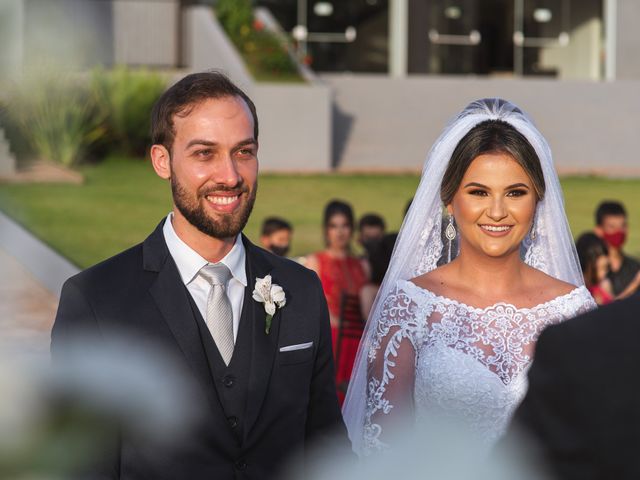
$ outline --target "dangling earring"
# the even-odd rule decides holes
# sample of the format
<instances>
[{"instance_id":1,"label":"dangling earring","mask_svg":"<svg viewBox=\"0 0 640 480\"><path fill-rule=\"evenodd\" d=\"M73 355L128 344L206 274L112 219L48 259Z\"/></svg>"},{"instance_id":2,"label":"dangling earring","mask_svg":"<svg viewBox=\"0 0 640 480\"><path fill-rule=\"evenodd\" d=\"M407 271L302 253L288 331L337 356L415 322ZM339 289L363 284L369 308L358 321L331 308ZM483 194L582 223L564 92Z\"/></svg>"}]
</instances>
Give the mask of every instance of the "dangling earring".
<instances>
[{"instance_id":1,"label":"dangling earring","mask_svg":"<svg viewBox=\"0 0 640 480\"><path fill-rule=\"evenodd\" d=\"M448 240L448 263L451 262L452 244L453 240L456 238L457 234L454 224L454 219L452 215L449 215L448 220L448 224L445 230L445 236Z\"/></svg>"},{"instance_id":2,"label":"dangling earring","mask_svg":"<svg viewBox=\"0 0 640 480\"><path fill-rule=\"evenodd\" d=\"M532 224L529 235L531 241L534 241L536 237L535 222L532 222Z\"/></svg>"}]
</instances>

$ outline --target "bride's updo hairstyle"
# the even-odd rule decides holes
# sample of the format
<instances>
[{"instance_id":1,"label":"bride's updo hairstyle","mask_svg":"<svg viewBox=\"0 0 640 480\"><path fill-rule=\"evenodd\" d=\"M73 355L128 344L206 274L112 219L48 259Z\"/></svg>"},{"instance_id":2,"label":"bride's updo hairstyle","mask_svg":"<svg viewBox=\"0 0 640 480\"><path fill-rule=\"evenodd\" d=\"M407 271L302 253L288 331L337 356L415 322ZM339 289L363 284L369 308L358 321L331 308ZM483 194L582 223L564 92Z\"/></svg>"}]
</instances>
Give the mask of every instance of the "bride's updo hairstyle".
<instances>
[{"instance_id":1,"label":"bride's updo hairstyle","mask_svg":"<svg viewBox=\"0 0 640 480\"><path fill-rule=\"evenodd\" d=\"M538 201L545 197L545 183L542 169L539 158L531 144L518 130L508 123L500 120L487 120L480 123L470 130L460 141L455 148L443 177L440 190L440 197L445 206L450 204L467 170L474 159L483 154L506 154L512 157L523 169L532 181Z\"/></svg>"}]
</instances>

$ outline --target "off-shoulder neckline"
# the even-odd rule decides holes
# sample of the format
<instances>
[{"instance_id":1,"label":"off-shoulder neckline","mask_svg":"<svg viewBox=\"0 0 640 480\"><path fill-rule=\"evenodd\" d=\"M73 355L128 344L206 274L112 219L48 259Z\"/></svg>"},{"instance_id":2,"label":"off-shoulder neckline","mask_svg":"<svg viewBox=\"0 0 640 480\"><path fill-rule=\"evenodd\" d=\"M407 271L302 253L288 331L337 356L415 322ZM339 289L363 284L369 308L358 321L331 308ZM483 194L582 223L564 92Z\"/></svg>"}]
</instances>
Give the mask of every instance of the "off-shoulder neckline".
<instances>
[{"instance_id":1,"label":"off-shoulder neckline","mask_svg":"<svg viewBox=\"0 0 640 480\"><path fill-rule=\"evenodd\" d=\"M582 293L586 292L590 296L588 291L585 286L577 286L569 292L531 307L520 307L508 302L497 302L486 307L478 307L472 306L460 301L441 295L436 294L430 290L420 286L409 280L399 280L398 283L403 283L410 284L412 287L436 300L442 301L446 303L457 305L471 311L479 313L489 311L501 306L506 307L511 307L517 311L522 312L532 312L550 306L555 303L577 296Z\"/></svg>"}]
</instances>

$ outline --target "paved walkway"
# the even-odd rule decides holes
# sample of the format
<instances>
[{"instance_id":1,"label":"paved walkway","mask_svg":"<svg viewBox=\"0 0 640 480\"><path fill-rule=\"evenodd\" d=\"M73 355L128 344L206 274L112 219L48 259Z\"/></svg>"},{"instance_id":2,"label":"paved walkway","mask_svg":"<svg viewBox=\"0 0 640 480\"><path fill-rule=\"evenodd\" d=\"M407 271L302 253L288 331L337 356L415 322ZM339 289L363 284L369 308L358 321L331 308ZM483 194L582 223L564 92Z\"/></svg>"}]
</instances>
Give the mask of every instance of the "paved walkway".
<instances>
[{"instance_id":1,"label":"paved walkway","mask_svg":"<svg viewBox=\"0 0 640 480\"><path fill-rule=\"evenodd\" d=\"M56 296L46 289L12 256L0 247L0 339L3 348L20 351L26 349L41 352L47 351L49 347L50 332L56 312L58 300Z\"/></svg>"}]
</instances>

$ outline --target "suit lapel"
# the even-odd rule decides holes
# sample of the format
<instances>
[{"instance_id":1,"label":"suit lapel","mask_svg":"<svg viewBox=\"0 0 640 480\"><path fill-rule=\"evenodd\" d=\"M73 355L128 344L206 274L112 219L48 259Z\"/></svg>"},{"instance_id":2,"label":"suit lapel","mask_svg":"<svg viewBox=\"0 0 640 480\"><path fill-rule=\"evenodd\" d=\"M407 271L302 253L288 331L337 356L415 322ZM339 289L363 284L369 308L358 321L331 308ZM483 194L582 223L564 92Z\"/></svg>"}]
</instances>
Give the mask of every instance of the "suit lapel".
<instances>
[{"instance_id":1,"label":"suit lapel","mask_svg":"<svg viewBox=\"0 0 640 480\"><path fill-rule=\"evenodd\" d=\"M168 251L162 231L163 221L144 243L143 250L144 266L145 270L157 272L157 276L150 288L150 293L190 366L203 387L211 404L218 404L217 394L214 389L213 382L195 318L191 309L188 293L182 282L176 265Z\"/></svg>"},{"instance_id":2,"label":"suit lapel","mask_svg":"<svg viewBox=\"0 0 640 480\"><path fill-rule=\"evenodd\" d=\"M273 318L269 334L265 334L265 323L266 315L263 304L252 299L252 294L257 278L263 278L270 273L273 267L261 252L243 236L246 251L247 267L247 288L245 292L245 299L241 322L250 322L252 333L252 350L247 402L245 437L257 419L263 403L268 387L271 373L277 351L280 322L280 315L277 311Z\"/></svg>"}]
</instances>

